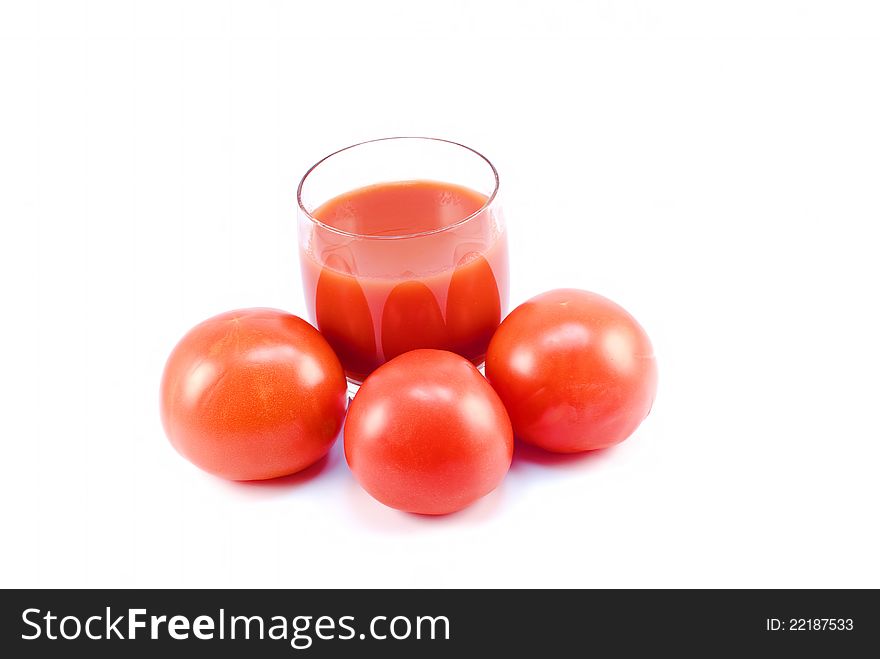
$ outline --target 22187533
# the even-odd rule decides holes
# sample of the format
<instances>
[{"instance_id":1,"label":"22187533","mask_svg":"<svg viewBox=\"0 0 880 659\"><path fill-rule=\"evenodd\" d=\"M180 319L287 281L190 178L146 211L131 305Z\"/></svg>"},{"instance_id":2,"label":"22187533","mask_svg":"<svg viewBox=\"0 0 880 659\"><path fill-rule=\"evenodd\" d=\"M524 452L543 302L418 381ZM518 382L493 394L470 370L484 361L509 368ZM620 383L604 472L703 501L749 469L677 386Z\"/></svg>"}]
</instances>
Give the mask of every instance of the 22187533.
<instances>
[{"instance_id":1,"label":"22187533","mask_svg":"<svg viewBox=\"0 0 880 659\"><path fill-rule=\"evenodd\" d=\"M771 618L767 618L765 625L766 631L852 631L854 628L854 622L852 618L791 618L787 619Z\"/></svg>"}]
</instances>

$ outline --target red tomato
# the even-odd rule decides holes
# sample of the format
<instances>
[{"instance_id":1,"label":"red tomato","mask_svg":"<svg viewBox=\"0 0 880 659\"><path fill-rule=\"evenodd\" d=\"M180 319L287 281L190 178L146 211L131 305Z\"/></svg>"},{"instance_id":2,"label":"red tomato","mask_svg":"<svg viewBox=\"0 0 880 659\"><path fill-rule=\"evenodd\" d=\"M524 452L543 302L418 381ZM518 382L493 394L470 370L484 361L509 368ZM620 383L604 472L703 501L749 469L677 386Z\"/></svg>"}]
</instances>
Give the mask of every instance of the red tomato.
<instances>
[{"instance_id":1,"label":"red tomato","mask_svg":"<svg viewBox=\"0 0 880 659\"><path fill-rule=\"evenodd\" d=\"M191 329L172 351L163 374L161 390L161 414L166 433L174 447L192 463L210 473L232 480L259 480L287 475L308 467L327 453L341 428L347 397L347 387L340 361L318 331L298 317L274 309L245 309L214 316Z\"/></svg>"},{"instance_id":2,"label":"red tomato","mask_svg":"<svg viewBox=\"0 0 880 659\"><path fill-rule=\"evenodd\" d=\"M351 404L344 430L345 455L352 472L367 492L384 504L397 509L421 514L446 514L462 509L496 488L503 479L511 463L513 444L511 424L503 405L489 384L469 361L451 352L429 349L420 349L403 354L381 366L366 379Z\"/></svg>"},{"instance_id":3,"label":"red tomato","mask_svg":"<svg viewBox=\"0 0 880 659\"><path fill-rule=\"evenodd\" d=\"M516 435L525 441L551 451L568 453L603 448L619 443L631 435L651 410L657 388L657 368L649 338L634 318L617 304L597 294L575 289L558 289L535 297L516 308L501 324L489 345L486 363L486 375L508 409Z\"/></svg>"}]
</instances>

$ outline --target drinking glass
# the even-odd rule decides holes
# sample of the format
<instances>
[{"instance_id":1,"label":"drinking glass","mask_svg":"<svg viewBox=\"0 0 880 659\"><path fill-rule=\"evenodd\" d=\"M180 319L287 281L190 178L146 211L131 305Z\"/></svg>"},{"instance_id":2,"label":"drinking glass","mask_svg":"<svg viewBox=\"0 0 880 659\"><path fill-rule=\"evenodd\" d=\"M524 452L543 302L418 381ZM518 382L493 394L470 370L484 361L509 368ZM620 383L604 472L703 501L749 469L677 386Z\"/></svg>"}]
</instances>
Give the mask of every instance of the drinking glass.
<instances>
[{"instance_id":1,"label":"drinking glass","mask_svg":"<svg viewBox=\"0 0 880 659\"><path fill-rule=\"evenodd\" d=\"M336 151L309 168L297 189L299 254L308 315L339 356L349 382L357 387L374 369L396 356L413 349L432 348L454 351L480 367L490 339L506 312L508 303L508 254L506 232L499 201L499 177L491 161L473 149L448 140L420 137L393 137L364 142Z\"/></svg>"}]
</instances>

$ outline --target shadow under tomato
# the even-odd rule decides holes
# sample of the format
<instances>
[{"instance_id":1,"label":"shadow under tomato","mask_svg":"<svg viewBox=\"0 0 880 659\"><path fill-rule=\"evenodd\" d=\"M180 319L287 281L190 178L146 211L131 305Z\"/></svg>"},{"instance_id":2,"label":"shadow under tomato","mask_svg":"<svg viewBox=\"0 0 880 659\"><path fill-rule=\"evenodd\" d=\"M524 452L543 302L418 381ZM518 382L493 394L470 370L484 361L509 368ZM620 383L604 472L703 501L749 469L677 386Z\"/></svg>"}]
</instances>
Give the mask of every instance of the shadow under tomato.
<instances>
[{"instance_id":1,"label":"shadow under tomato","mask_svg":"<svg viewBox=\"0 0 880 659\"><path fill-rule=\"evenodd\" d=\"M237 481L237 484L250 488L265 488L269 489L276 488L286 488L303 484L309 482L320 475L328 466L330 459L328 454L321 458L316 462L310 466L296 473L276 478L263 480L245 481Z\"/></svg>"},{"instance_id":2,"label":"shadow under tomato","mask_svg":"<svg viewBox=\"0 0 880 659\"><path fill-rule=\"evenodd\" d=\"M500 511L505 498L504 481L494 490L463 510L443 515L428 515L399 511L386 506L371 497L352 477L348 485L348 495L358 521L375 530L389 532L402 532L428 528L433 526L454 525L464 525L481 522L492 517Z\"/></svg>"},{"instance_id":3,"label":"shadow under tomato","mask_svg":"<svg viewBox=\"0 0 880 659\"><path fill-rule=\"evenodd\" d=\"M608 459L613 453L616 447L611 447L575 453L555 453L527 443L517 438L515 442L515 448L510 471L519 471L528 468L532 465L551 468L574 468L592 466Z\"/></svg>"},{"instance_id":4,"label":"shadow under tomato","mask_svg":"<svg viewBox=\"0 0 880 659\"><path fill-rule=\"evenodd\" d=\"M305 486L332 469L339 458L332 449L326 455L310 466L296 473L271 479L243 481L222 481L223 486L236 492L238 494L260 498L267 497L282 496Z\"/></svg>"},{"instance_id":5,"label":"shadow under tomato","mask_svg":"<svg viewBox=\"0 0 880 659\"><path fill-rule=\"evenodd\" d=\"M454 524L475 522L481 522L494 516L501 508L504 495L505 484L503 480L493 491L462 510L441 515L430 515L414 513L403 513L414 519L419 523L434 524Z\"/></svg>"}]
</instances>

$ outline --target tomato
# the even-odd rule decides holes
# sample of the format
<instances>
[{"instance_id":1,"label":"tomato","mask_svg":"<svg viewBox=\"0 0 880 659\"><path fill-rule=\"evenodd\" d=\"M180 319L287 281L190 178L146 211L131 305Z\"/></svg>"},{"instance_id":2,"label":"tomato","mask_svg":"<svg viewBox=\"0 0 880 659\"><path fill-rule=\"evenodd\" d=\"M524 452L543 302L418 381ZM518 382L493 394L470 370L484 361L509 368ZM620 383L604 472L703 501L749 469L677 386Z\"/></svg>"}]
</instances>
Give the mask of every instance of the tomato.
<instances>
[{"instance_id":1,"label":"tomato","mask_svg":"<svg viewBox=\"0 0 880 659\"><path fill-rule=\"evenodd\" d=\"M343 421L348 390L341 364L332 349L316 329L298 317L274 309L247 309L216 315L193 328L176 345L165 366L161 388L161 416L165 430L173 446L192 463L210 473L232 480L259 480L287 475L308 467L324 456L335 441Z\"/></svg>"},{"instance_id":2,"label":"tomato","mask_svg":"<svg viewBox=\"0 0 880 659\"><path fill-rule=\"evenodd\" d=\"M502 403L487 381L469 361L451 352L431 349L419 349L394 358L369 375L354 398L344 428L345 455L353 474L368 493L384 504L403 511L433 515L450 513L462 509L497 488L511 465L513 438L510 421Z\"/></svg>"},{"instance_id":3,"label":"tomato","mask_svg":"<svg viewBox=\"0 0 880 659\"><path fill-rule=\"evenodd\" d=\"M490 342L486 363L486 375L508 409L516 435L523 440L551 451L567 453L603 448L621 442L634 432L651 410L657 388L657 368L650 340L636 320L617 304L595 293L572 289L559 289L539 295L519 306L504 320Z\"/></svg>"}]
</instances>

